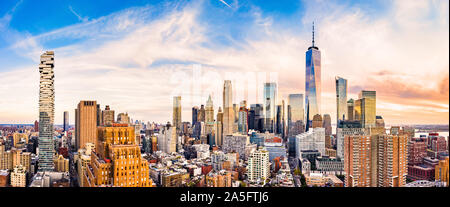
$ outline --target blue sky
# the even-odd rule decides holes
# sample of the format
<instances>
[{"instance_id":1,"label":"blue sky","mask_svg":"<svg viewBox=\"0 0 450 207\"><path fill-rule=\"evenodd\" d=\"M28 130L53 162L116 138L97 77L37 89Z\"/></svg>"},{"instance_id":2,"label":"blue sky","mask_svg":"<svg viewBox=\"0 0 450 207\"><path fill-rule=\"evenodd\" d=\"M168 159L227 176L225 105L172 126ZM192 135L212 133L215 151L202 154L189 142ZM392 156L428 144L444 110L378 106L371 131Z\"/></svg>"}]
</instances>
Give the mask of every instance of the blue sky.
<instances>
[{"instance_id":1,"label":"blue sky","mask_svg":"<svg viewBox=\"0 0 450 207\"><path fill-rule=\"evenodd\" d=\"M31 36L38 36L56 30L89 21L93 21L116 12L142 7L151 7L152 9L144 19L151 20L164 14L165 9L160 8L180 9L189 4L199 4L202 11L198 18L203 23L208 25L212 31L221 29L235 41L243 40L254 31L247 27L256 19L252 12L259 12L261 16L270 16L272 26L287 28L293 32L310 31L310 25L304 25L299 20L305 17L306 11L306 5L314 4L314 1L295 1L291 0L269 1L258 0L240 1L226 1L222 2L218 0L188 1L165 1L143 0L124 1L114 0L99 0L94 2L86 0L44 0L40 1L20 0L7 0L1 2L0 16L10 16L10 20L2 24L7 24L9 32ZM334 1L346 8L358 7L365 10L368 15L377 15L385 11L385 1L343 1ZM30 63L25 58L12 55L9 51L11 44L10 34L6 33L0 40L0 48L2 48L2 60L9 60L11 66ZM48 48L56 48L78 43L93 37L84 36L70 36L42 42L42 46ZM232 44L224 34L213 34L217 43L221 43L225 46ZM12 58L17 58L17 62L10 62ZM230 9L226 4L231 5ZM1 70L6 70L4 66Z\"/></svg>"},{"instance_id":2,"label":"blue sky","mask_svg":"<svg viewBox=\"0 0 450 207\"><path fill-rule=\"evenodd\" d=\"M277 73L279 90L279 101L286 99L289 93L304 93L304 65L305 51L311 43L311 22L316 21L316 43L322 51L322 100L324 113L336 114L334 77L338 75L349 79L349 98L355 98L359 89L377 90L379 114L384 116L387 123L399 123L406 119L410 123L448 123L448 24L448 1L431 0L417 1L296 0L265 1L261 0L223 0L164 1L136 0L131 1L105 0L90 1L84 0L2 0L0 4L0 62L0 123L32 123L37 117L37 87L39 75L37 69L40 54L46 50L54 50L56 54L56 122L62 121L59 115L66 110L72 113L79 100L98 100L102 106L109 105L117 111L129 112L135 119L163 122L171 120L171 96L177 88L190 88L197 80L183 80L184 76L192 74L192 64L201 64L203 73L216 72L224 79L227 73L235 73L232 78L247 77L257 73ZM183 92L183 120L189 120L192 105L204 104L208 95L213 94L216 110L221 103L220 92L203 91L199 94L188 90ZM214 83L206 78L205 88L220 88L223 82ZM246 89L245 96L252 96L252 89ZM237 96L235 103L241 102Z\"/></svg>"}]
</instances>

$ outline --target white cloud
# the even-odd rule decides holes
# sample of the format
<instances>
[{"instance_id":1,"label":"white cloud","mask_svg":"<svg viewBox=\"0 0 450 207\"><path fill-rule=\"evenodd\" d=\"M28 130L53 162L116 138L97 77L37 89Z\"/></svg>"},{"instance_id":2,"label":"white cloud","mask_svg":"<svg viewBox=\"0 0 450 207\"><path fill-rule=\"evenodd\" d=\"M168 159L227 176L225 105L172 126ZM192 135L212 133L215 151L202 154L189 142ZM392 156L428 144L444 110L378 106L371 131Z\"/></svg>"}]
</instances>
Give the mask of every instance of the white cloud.
<instances>
[{"instance_id":1,"label":"white cloud","mask_svg":"<svg viewBox=\"0 0 450 207\"><path fill-rule=\"evenodd\" d=\"M35 65L0 74L0 92L0 115L0 122L9 123L19 119L30 123L37 119L38 101L38 77L37 62L45 42L61 38L80 38L86 41L54 49L56 53L55 83L56 93L56 123L61 123L63 111L69 110L73 124L73 111L80 100L97 100L102 106L107 105L120 112L129 112L134 119L163 122L172 120L172 96L174 89L185 88L183 99L183 120L190 120L191 104L199 104L199 95L204 104L209 93L192 91L193 84L201 83L204 89L212 92L216 109L221 105L221 89L223 82L214 80L226 78L225 73L235 72L233 78L249 78L258 74L249 72L278 72L280 98L286 98L289 93L304 93L305 53L310 43L310 22L315 21L317 26L316 42L322 52L322 58L323 112L335 116L334 76L339 75L349 80L349 86L366 86L367 77L374 73L385 70L404 74L405 81L414 81L434 89L430 83L441 76L442 70L448 70L448 25L438 22L437 29L422 31L429 21L409 13L421 7L403 8L402 1L385 17L374 19L357 8L347 8L325 2L318 5L307 5L307 12L302 20L305 30L297 34L290 29L280 30L271 16L264 15L256 8L252 10L255 21L248 27L255 31L243 41L235 41L228 47L218 47L208 34L223 31L210 31L197 16L202 10L195 3L154 16L155 7L134 8L25 39L12 47L23 52L30 50L29 57L36 61ZM387 122L398 119L382 112L386 109L402 112L402 108L389 100L378 99L381 114ZM192 67L190 63L199 63L203 65L203 71L212 74L201 80L192 80ZM448 11L429 6L428 12L437 12L439 19L448 18ZM252 86L246 93L256 93ZM404 25L406 20L411 18L415 20ZM418 109L413 106L408 106L403 109ZM350 94L354 99L357 94Z\"/></svg>"}]
</instances>

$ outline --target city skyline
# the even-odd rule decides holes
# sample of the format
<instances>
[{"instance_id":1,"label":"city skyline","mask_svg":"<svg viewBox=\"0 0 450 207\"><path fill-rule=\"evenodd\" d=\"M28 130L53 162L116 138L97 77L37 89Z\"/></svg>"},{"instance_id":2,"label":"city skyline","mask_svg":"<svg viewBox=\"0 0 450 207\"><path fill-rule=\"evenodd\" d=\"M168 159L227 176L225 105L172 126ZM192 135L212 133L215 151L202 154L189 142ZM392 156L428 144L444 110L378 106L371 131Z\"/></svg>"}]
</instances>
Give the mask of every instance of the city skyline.
<instances>
[{"instance_id":1,"label":"city skyline","mask_svg":"<svg viewBox=\"0 0 450 207\"><path fill-rule=\"evenodd\" d=\"M196 1L187 3L147 5L121 9L101 17L81 18L74 5L67 8L79 17L79 21L44 31L29 31L30 28L14 28L14 22L27 7L28 2L21 1L11 7L0 20L0 28L14 35L13 44L6 43L4 35L0 37L0 55L12 50L14 54L1 57L10 60L0 71L1 91L0 111L2 124L31 123L38 119L36 81L39 77L36 60L43 51L55 50L55 124L62 124L63 111L69 111L69 123L73 125L75 117L73 113L79 100L96 100L101 106L108 105L117 112L128 112L133 119L164 123L172 119L172 93L177 84L167 80L180 71L189 73L192 64L201 64L205 71L233 72L242 70L246 72L278 72L278 101L287 100L289 94L304 94L305 51L311 44L311 22L315 21L316 29L315 40L322 50L322 105L321 114L330 114L333 124L336 116L336 93L334 78L339 76L348 80L348 98L356 99L360 90L377 90L377 115L382 115L387 124L448 124L448 42L448 38L433 38L433 35L448 37L448 10L440 11L436 2L420 3L407 7L398 0L391 9L380 9L374 5L350 4L325 6L319 1L316 5L300 1L297 11L287 11L283 8L279 8L282 15L254 3L229 2L232 8L223 5L220 1ZM218 21L228 22L224 17L239 18L246 14L252 16L244 20L251 23L251 29L237 28L226 23L225 28L232 30L222 35L211 33L214 28L203 16L211 12L208 7L223 15ZM199 102L181 103L183 121L191 120L191 108L206 103L209 94L202 94ZM436 28L432 31L425 31L423 35L412 35L400 42L402 32L411 32L425 28L422 22L433 22ZM105 28L111 23L118 20L124 28L116 28L97 35L84 33L93 28ZM428 12L437 14L431 17L412 14L416 8L428 8ZM212 98L215 105L214 112L223 104L221 94L214 94ZM336 10L331 17L315 15L313 11ZM166 13L154 16L154 8L164 8ZM107 37L96 45L91 43L102 36ZM385 17L391 15L398 17L391 22ZM408 44L419 40L428 44ZM264 32L258 38L252 33ZM248 101L248 105L264 103ZM430 67L426 74L422 74L425 67ZM380 34L373 31L387 29ZM435 39L447 41L444 45ZM376 48L388 55L372 50ZM129 45L121 50L115 50L125 45ZM138 49L143 49L142 54L137 54ZM236 105L243 100L233 100ZM269 57L273 50L278 53ZM348 13L344 12L346 7L350 8ZM380 13L370 10L378 8ZM447 8L449 2L442 2ZM347 43L358 42L356 46ZM143 38L148 33L151 38ZM213 83L223 86L223 82ZM394 33L400 29L400 35ZM429 48L433 48L430 56ZM375 24L363 25L371 22Z\"/></svg>"}]
</instances>

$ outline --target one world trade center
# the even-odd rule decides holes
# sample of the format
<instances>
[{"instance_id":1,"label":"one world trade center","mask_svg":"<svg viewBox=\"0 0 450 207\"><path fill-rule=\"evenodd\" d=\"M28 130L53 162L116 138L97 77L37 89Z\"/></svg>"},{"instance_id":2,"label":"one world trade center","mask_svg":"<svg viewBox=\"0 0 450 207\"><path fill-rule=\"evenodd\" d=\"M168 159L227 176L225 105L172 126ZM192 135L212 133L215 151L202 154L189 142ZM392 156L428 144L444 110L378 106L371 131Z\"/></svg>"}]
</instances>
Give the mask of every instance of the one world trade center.
<instances>
[{"instance_id":1,"label":"one world trade center","mask_svg":"<svg viewBox=\"0 0 450 207\"><path fill-rule=\"evenodd\" d=\"M315 46L314 37L314 22L313 27L312 46L309 47L306 53L306 65L305 88L305 110L307 115L306 120L307 118L307 129L309 128L313 115L320 114L321 110L320 105L321 107L321 53L318 47Z\"/></svg>"}]
</instances>

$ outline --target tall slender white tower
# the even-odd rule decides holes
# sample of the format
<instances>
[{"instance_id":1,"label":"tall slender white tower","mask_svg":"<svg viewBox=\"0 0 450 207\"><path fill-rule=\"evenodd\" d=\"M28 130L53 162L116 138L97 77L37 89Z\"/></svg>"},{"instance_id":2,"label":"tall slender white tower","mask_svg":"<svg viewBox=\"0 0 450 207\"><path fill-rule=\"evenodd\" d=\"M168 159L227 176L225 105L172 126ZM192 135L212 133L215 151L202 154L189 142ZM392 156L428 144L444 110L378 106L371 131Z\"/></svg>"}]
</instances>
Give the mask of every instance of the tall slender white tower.
<instances>
[{"instance_id":1,"label":"tall slender white tower","mask_svg":"<svg viewBox=\"0 0 450 207\"><path fill-rule=\"evenodd\" d=\"M54 154L53 139L54 108L55 93L54 92L54 51L48 51L41 55L39 67L40 77L39 104L39 153L38 157L39 157L38 171L54 171L53 154Z\"/></svg>"}]
</instances>

